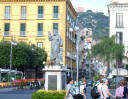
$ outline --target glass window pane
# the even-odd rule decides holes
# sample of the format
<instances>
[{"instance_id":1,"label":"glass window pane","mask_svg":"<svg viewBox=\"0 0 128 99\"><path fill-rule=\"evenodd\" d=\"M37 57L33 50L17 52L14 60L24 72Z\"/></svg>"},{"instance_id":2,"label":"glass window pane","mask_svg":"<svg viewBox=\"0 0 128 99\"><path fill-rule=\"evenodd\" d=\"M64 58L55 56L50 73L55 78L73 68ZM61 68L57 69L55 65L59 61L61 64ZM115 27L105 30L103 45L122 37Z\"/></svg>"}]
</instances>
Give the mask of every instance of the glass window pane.
<instances>
[{"instance_id":1,"label":"glass window pane","mask_svg":"<svg viewBox=\"0 0 128 99\"><path fill-rule=\"evenodd\" d=\"M59 7L58 6L54 6L54 13L53 17L56 18L58 18L58 11L59 13L58 9Z\"/></svg>"},{"instance_id":2,"label":"glass window pane","mask_svg":"<svg viewBox=\"0 0 128 99\"><path fill-rule=\"evenodd\" d=\"M43 31L43 24L42 23L38 23L38 31Z\"/></svg>"},{"instance_id":3,"label":"glass window pane","mask_svg":"<svg viewBox=\"0 0 128 99\"><path fill-rule=\"evenodd\" d=\"M57 30L58 32L58 23L53 23L53 30Z\"/></svg>"},{"instance_id":4,"label":"glass window pane","mask_svg":"<svg viewBox=\"0 0 128 99\"><path fill-rule=\"evenodd\" d=\"M43 6L38 6L38 18L43 18L43 13L44 13L43 9L44 10Z\"/></svg>"},{"instance_id":5,"label":"glass window pane","mask_svg":"<svg viewBox=\"0 0 128 99\"><path fill-rule=\"evenodd\" d=\"M22 6L21 9L21 15L22 17L26 17L26 6Z\"/></svg>"},{"instance_id":6,"label":"glass window pane","mask_svg":"<svg viewBox=\"0 0 128 99\"><path fill-rule=\"evenodd\" d=\"M58 13L58 6L54 6L54 13Z\"/></svg>"},{"instance_id":7,"label":"glass window pane","mask_svg":"<svg viewBox=\"0 0 128 99\"><path fill-rule=\"evenodd\" d=\"M10 6L6 6L5 9L5 18L9 18L10 16Z\"/></svg>"},{"instance_id":8,"label":"glass window pane","mask_svg":"<svg viewBox=\"0 0 128 99\"><path fill-rule=\"evenodd\" d=\"M25 31L26 29L26 24L22 23L21 26L21 31Z\"/></svg>"},{"instance_id":9,"label":"glass window pane","mask_svg":"<svg viewBox=\"0 0 128 99\"><path fill-rule=\"evenodd\" d=\"M9 31L10 24L8 23L6 23L5 26L5 31Z\"/></svg>"},{"instance_id":10,"label":"glass window pane","mask_svg":"<svg viewBox=\"0 0 128 99\"><path fill-rule=\"evenodd\" d=\"M42 42L38 42L37 45L38 47L43 48L43 43Z\"/></svg>"},{"instance_id":11,"label":"glass window pane","mask_svg":"<svg viewBox=\"0 0 128 99\"><path fill-rule=\"evenodd\" d=\"M116 26L119 27L123 27L123 13L117 13L116 16Z\"/></svg>"}]
</instances>

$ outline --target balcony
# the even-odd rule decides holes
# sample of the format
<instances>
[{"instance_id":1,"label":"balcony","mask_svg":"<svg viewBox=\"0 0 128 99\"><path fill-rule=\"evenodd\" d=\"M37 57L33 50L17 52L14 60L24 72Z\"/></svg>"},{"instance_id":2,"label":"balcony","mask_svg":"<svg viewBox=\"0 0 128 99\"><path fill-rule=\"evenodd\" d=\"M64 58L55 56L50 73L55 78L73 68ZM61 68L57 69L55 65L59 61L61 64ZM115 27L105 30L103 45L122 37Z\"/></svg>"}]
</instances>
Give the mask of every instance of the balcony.
<instances>
[{"instance_id":1,"label":"balcony","mask_svg":"<svg viewBox=\"0 0 128 99\"><path fill-rule=\"evenodd\" d=\"M25 37L26 35L26 31L21 31L20 34L21 37Z\"/></svg>"},{"instance_id":2,"label":"balcony","mask_svg":"<svg viewBox=\"0 0 128 99\"><path fill-rule=\"evenodd\" d=\"M6 15L5 14L4 19L10 19L10 15Z\"/></svg>"},{"instance_id":3,"label":"balcony","mask_svg":"<svg viewBox=\"0 0 128 99\"><path fill-rule=\"evenodd\" d=\"M43 31L38 31L37 35L38 37L43 36Z\"/></svg>"},{"instance_id":4,"label":"balcony","mask_svg":"<svg viewBox=\"0 0 128 99\"><path fill-rule=\"evenodd\" d=\"M58 13L54 13L53 17L54 19L58 19L59 18Z\"/></svg>"},{"instance_id":5,"label":"balcony","mask_svg":"<svg viewBox=\"0 0 128 99\"><path fill-rule=\"evenodd\" d=\"M9 36L10 32L8 31L4 31L4 36Z\"/></svg>"},{"instance_id":6,"label":"balcony","mask_svg":"<svg viewBox=\"0 0 128 99\"><path fill-rule=\"evenodd\" d=\"M38 14L38 19L43 19L44 15L42 14Z\"/></svg>"},{"instance_id":7,"label":"balcony","mask_svg":"<svg viewBox=\"0 0 128 99\"><path fill-rule=\"evenodd\" d=\"M26 15L23 15L19 18L22 19L26 19Z\"/></svg>"}]
</instances>

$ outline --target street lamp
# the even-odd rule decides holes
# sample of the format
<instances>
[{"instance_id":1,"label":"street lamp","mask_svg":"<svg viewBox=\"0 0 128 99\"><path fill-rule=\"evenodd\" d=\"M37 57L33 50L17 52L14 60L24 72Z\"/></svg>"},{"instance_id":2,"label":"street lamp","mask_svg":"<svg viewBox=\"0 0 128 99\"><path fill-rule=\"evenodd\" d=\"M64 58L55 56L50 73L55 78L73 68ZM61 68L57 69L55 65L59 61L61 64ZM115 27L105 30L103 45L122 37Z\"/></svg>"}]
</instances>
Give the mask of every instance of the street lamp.
<instances>
[{"instance_id":1,"label":"street lamp","mask_svg":"<svg viewBox=\"0 0 128 99\"><path fill-rule=\"evenodd\" d=\"M73 47L72 49L73 45L72 47L73 44L71 44L71 76L73 79L73 71L72 60L73 56L72 58L73 53L72 55L73 51ZM71 38L72 38L72 36L73 28L70 28L69 30L71 34ZM71 40L72 40L73 39L71 39Z\"/></svg>"},{"instance_id":2,"label":"street lamp","mask_svg":"<svg viewBox=\"0 0 128 99\"><path fill-rule=\"evenodd\" d=\"M11 38L11 42L10 55L10 83L11 81L11 75L12 63L12 47L13 45L17 45L16 41L15 43L14 40L13 35Z\"/></svg>"},{"instance_id":3,"label":"street lamp","mask_svg":"<svg viewBox=\"0 0 128 99\"><path fill-rule=\"evenodd\" d=\"M77 62L76 60L77 64L77 85L79 81L79 56L78 58L79 52L79 33L78 35L79 31L79 27L76 26L75 28L76 30L77 40L76 44L77 56L76 58Z\"/></svg>"}]
</instances>

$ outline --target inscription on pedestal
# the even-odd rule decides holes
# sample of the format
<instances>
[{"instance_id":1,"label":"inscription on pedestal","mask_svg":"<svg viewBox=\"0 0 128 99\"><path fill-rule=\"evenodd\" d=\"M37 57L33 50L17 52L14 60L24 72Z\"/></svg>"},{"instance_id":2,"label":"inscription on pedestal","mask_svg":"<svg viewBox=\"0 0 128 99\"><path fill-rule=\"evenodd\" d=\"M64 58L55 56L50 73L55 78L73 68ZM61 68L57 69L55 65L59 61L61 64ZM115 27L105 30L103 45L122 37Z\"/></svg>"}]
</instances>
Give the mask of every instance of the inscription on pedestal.
<instances>
[{"instance_id":1,"label":"inscription on pedestal","mask_svg":"<svg viewBox=\"0 0 128 99\"><path fill-rule=\"evenodd\" d=\"M57 75L48 75L48 90L57 90Z\"/></svg>"}]
</instances>

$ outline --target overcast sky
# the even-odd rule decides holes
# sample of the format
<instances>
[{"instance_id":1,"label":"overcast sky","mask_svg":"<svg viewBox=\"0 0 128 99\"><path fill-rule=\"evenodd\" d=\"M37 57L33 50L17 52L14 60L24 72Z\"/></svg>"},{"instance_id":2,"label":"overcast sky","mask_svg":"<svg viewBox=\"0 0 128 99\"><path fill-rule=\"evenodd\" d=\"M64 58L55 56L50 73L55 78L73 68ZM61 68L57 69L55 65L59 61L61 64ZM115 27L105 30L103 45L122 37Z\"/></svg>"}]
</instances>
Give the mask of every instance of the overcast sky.
<instances>
[{"instance_id":1,"label":"overcast sky","mask_svg":"<svg viewBox=\"0 0 128 99\"><path fill-rule=\"evenodd\" d=\"M89 9L93 10L94 11L105 12L106 16L107 14L108 9L107 11L107 6L110 2L111 3L112 0L71 0L71 1L76 9L76 7L84 7L85 11Z\"/></svg>"}]
</instances>

